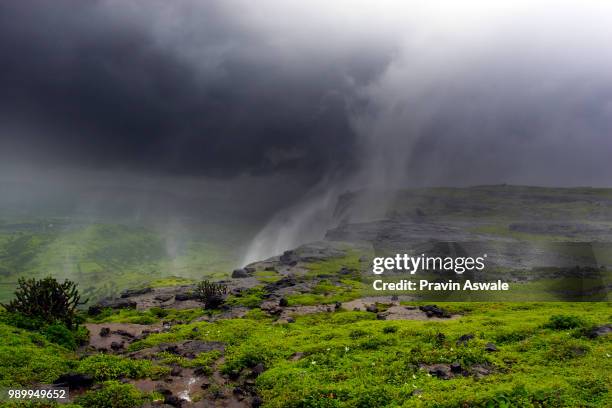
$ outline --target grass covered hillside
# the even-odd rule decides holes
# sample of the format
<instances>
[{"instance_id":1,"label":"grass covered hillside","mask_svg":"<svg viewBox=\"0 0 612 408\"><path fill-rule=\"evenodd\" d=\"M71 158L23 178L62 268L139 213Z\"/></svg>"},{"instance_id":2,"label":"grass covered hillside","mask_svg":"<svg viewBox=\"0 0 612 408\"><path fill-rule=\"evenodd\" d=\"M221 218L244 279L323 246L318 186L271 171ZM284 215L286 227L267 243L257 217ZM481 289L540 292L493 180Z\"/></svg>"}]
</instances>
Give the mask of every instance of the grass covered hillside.
<instances>
[{"instance_id":1,"label":"grass covered hillside","mask_svg":"<svg viewBox=\"0 0 612 408\"><path fill-rule=\"evenodd\" d=\"M274 320L255 308L241 318L202 321L203 310L183 315L183 323L173 325L167 330L133 342L123 354L80 354L49 341L42 335L15 328L4 323L0 327L4 341L0 348L0 383L4 386L26 386L40 382L51 382L65 371L91 375L101 387L84 393L74 400L80 406L135 406L164 397L146 384L166 377L177 366L187 376L199 369L207 386L194 388L189 396L194 406L230 406L237 389L255 393L266 407L360 407L407 406L464 407L552 406L608 407L612 403L609 393L612 380L612 343L609 337L592 337L590 328L609 322L612 310L609 304L460 303L443 305L449 312L460 317L447 320L382 321L370 312L339 311L297 316L293 323L275 324ZM182 357L180 352L167 352L168 345L182 345L186 342L220 345L218 349L204 350L194 356ZM106 392L126 399L121 405L96 405ZM122 317L107 316L107 320L118 323Z\"/></svg>"},{"instance_id":2,"label":"grass covered hillside","mask_svg":"<svg viewBox=\"0 0 612 408\"><path fill-rule=\"evenodd\" d=\"M0 301L7 301L11 295L19 277L43 277L49 275L62 279L67 278L79 283L84 296L94 300L117 294L122 290L161 278L178 277L199 279L203 276L220 277L226 276L235 263L244 240L236 232L217 225L191 225L189 229L175 226L164 227L130 224L117 224L102 220L92 223L69 219L50 218L46 219L18 219L0 221Z\"/></svg>"},{"instance_id":3,"label":"grass covered hillside","mask_svg":"<svg viewBox=\"0 0 612 408\"><path fill-rule=\"evenodd\" d=\"M548 189L496 186L467 189L432 189L397 192L386 216L372 221L349 222L357 197L343 196L336 210L338 224L323 239L229 272L237 250L235 234L222 234L223 229L158 230L151 227L105 223L80 224L46 220L1 224L0 263L7 282L23 276L69 278L78 282L82 297L122 293L108 298L93 300L68 313L54 312L38 299L62 299L61 291L32 297L31 305L15 302L0 311L0 387L70 387L70 406L87 408L184 407L281 407L285 408L354 407L612 407L612 304L610 298L612 256L608 213L611 206L609 190L581 189ZM470 278L481 282L504 277L513 287L504 297L482 292L461 299L450 294L379 292L372 290L372 258L397 252L446 256L489 253L486 269ZM21 288L33 287L42 292L62 284L49 280L21 282ZM450 276L429 270L414 277L445 281ZM3 400L5 406L49 406L53 403L26 403ZM3 298L12 298L8 285Z\"/></svg>"}]
</instances>

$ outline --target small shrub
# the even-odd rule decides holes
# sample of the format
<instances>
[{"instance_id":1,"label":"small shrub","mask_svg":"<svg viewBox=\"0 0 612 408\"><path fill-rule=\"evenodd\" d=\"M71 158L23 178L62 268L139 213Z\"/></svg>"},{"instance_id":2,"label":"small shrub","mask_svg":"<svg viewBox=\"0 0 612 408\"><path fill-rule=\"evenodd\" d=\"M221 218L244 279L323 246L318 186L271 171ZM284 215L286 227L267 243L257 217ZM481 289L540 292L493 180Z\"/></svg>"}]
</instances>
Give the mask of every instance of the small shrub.
<instances>
[{"instance_id":1,"label":"small shrub","mask_svg":"<svg viewBox=\"0 0 612 408\"><path fill-rule=\"evenodd\" d=\"M15 298L7 304L1 304L8 312L19 313L27 317L40 319L47 323L63 322L70 330L78 324L77 307L87 302L82 301L77 289L77 284L69 280L65 280L62 284L52 277L48 277L40 280L34 279L28 279L20 278L18 281L18 287L15 293Z\"/></svg>"},{"instance_id":2,"label":"small shrub","mask_svg":"<svg viewBox=\"0 0 612 408\"><path fill-rule=\"evenodd\" d=\"M100 381L111 380L122 378L141 378L151 376L155 376L159 374L159 367L154 366L152 362L147 360L141 360L129 359L118 356L103 354L98 354L86 358L80 361L76 372L92 375L95 379Z\"/></svg>"},{"instance_id":3,"label":"small shrub","mask_svg":"<svg viewBox=\"0 0 612 408\"><path fill-rule=\"evenodd\" d=\"M35 317L31 317L25 316L20 313L10 312L2 313L2 321L7 324L12 326L31 331L37 331L44 327L46 323L42 319Z\"/></svg>"},{"instance_id":4,"label":"small shrub","mask_svg":"<svg viewBox=\"0 0 612 408\"><path fill-rule=\"evenodd\" d=\"M199 283L196 289L196 295L201 302L204 303L204 308L209 310L218 308L224 301L224 297L227 292L227 285L219 284L206 280Z\"/></svg>"},{"instance_id":5,"label":"small shrub","mask_svg":"<svg viewBox=\"0 0 612 408\"><path fill-rule=\"evenodd\" d=\"M554 315L550 317L550 318L548 323L544 325L544 327L555 330L564 330L573 329L579 327L583 327L586 323L584 320L577 316L569 315Z\"/></svg>"},{"instance_id":6,"label":"small shrub","mask_svg":"<svg viewBox=\"0 0 612 408\"><path fill-rule=\"evenodd\" d=\"M168 316L169 312L168 310L158 307L152 307L149 309L150 313L159 318L163 318Z\"/></svg>"},{"instance_id":7,"label":"small shrub","mask_svg":"<svg viewBox=\"0 0 612 408\"><path fill-rule=\"evenodd\" d=\"M41 332L46 338L50 342L58 344L71 350L75 350L77 347L77 342L74 333L62 324L58 323L58 324L49 325Z\"/></svg>"},{"instance_id":8,"label":"small shrub","mask_svg":"<svg viewBox=\"0 0 612 408\"><path fill-rule=\"evenodd\" d=\"M565 339L561 340L550 342L546 355L549 360L565 361L584 356L589 352L589 347L577 340L573 339Z\"/></svg>"},{"instance_id":9,"label":"small shrub","mask_svg":"<svg viewBox=\"0 0 612 408\"><path fill-rule=\"evenodd\" d=\"M354 329L349 333L349 337L354 340L364 336L368 334L367 332L361 329Z\"/></svg>"},{"instance_id":10,"label":"small shrub","mask_svg":"<svg viewBox=\"0 0 612 408\"><path fill-rule=\"evenodd\" d=\"M145 396L131 384L123 384L114 381L110 381L105 383L101 390L87 392L87 393L77 399L78 404L86 408L135 408L141 406L146 400Z\"/></svg>"},{"instance_id":11,"label":"small shrub","mask_svg":"<svg viewBox=\"0 0 612 408\"><path fill-rule=\"evenodd\" d=\"M387 326L383 328L383 333L387 334L396 333L398 329L397 326Z\"/></svg>"}]
</instances>

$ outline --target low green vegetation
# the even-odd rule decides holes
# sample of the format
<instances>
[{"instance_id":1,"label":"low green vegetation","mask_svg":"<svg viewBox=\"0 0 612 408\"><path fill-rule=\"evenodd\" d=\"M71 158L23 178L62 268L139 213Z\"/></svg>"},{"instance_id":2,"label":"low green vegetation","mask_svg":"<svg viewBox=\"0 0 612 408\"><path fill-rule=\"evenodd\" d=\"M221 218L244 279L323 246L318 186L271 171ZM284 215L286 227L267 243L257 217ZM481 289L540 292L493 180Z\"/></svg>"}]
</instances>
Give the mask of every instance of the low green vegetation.
<instances>
[{"instance_id":1,"label":"low green vegetation","mask_svg":"<svg viewBox=\"0 0 612 408\"><path fill-rule=\"evenodd\" d=\"M256 386L267 407L316 407L425 406L448 407L564 406L605 407L610 405L609 386L612 376L612 340L607 336L592 338L588 334L593 327L607 323L612 315L612 309L608 303L444 303L443 307L452 314L460 314L461 318L433 321L380 321L374 313L345 311L296 316L293 324L278 324L255 309L246 318L221 320L213 322L193 321L173 326L170 331L153 335L129 345L132 351L163 344L190 340L217 341L225 344L224 362L220 369L229 376L262 363L267 370L257 378ZM90 374L104 385L101 389L89 392L75 401L82 406L134 407L153 397L142 393L131 385L115 382L122 378L158 378L166 373L170 366L202 367L202 373L209 373L222 354L217 351L204 352L191 359L165 352L158 353L155 360L134 360L118 356L98 354L79 359L68 348L52 343L41 334L12 326L5 321L0 324L0 384L24 386L36 382L48 383L67 371ZM431 365L460 364L466 374L443 379L429 373ZM130 322L133 316L121 311L104 319ZM494 343L496 351L487 351L487 343Z\"/></svg>"},{"instance_id":2,"label":"low green vegetation","mask_svg":"<svg viewBox=\"0 0 612 408\"><path fill-rule=\"evenodd\" d=\"M139 407L145 402L151 399L150 397L140 391L131 384L125 384L115 381L106 381L100 390L90 391L77 398L77 403L84 408L134 408Z\"/></svg>"},{"instance_id":3,"label":"low green vegetation","mask_svg":"<svg viewBox=\"0 0 612 408\"><path fill-rule=\"evenodd\" d=\"M585 329L609 321L611 309L607 303L453 303L444 305L450 312L463 314L460 319L433 321L378 321L371 312L336 312L296 317L295 324L276 325L270 319L253 318L222 320L212 323L198 322L174 327L170 332L153 335L130 346L134 350L162 343L193 339L224 342L227 346L222 372L231 373L262 363L268 370L257 379L257 387L269 407L370 406L429 406L448 407L471 406L608 406L612 364L611 339L604 337L593 339L585 335ZM471 374L445 380L429 374L427 365L457 363ZM495 343L497 351L486 351L486 343ZM459 339L468 334L474 336L464 342Z\"/></svg>"},{"instance_id":4,"label":"low green vegetation","mask_svg":"<svg viewBox=\"0 0 612 408\"><path fill-rule=\"evenodd\" d=\"M163 309L156 306L146 310L124 309L119 310L105 309L99 315L89 317L90 321L96 323L120 323L147 324L157 324L163 321L172 321L189 322L207 313L202 308L190 309Z\"/></svg>"},{"instance_id":5,"label":"low green vegetation","mask_svg":"<svg viewBox=\"0 0 612 408\"><path fill-rule=\"evenodd\" d=\"M0 326L0 373L0 387L4 387L26 385L38 382L49 383L56 379L59 375L70 370L73 366L75 356L71 350L51 342L42 334L18 328L2 322Z\"/></svg>"},{"instance_id":6,"label":"low green vegetation","mask_svg":"<svg viewBox=\"0 0 612 408\"><path fill-rule=\"evenodd\" d=\"M100 354L96 354L85 358L79 361L76 371L80 373L91 375L95 379L100 381L113 380L124 378L131 378L135 379L142 378L157 378L168 373L167 367L162 367L155 365L150 360L136 360L114 355Z\"/></svg>"},{"instance_id":7,"label":"low green vegetation","mask_svg":"<svg viewBox=\"0 0 612 408\"><path fill-rule=\"evenodd\" d=\"M50 275L60 280L68 279L79 284L83 298L95 301L103 297L116 295L124 289L137 287L145 283L154 287L190 284L206 277L212 280L226 278L235 265L235 260L245 244L244 239L248 234L238 228L212 224L192 224L188 229L178 226L159 229L154 225L140 225L129 222L122 224L114 220L99 219L93 223L90 219L66 218L17 218L0 220L0 303L11 299L19 277L40 278Z\"/></svg>"},{"instance_id":8,"label":"low green vegetation","mask_svg":"<svg viewBox=\"0 0 612 408\"><path fill-rule=\"evenodd\" d=\"M264 298L265 291L262 285L247 289L238 294L228 296L226 303L231 306L241 306L251 308L255 308L259 307Z\"/></svg>"}]
</instances>

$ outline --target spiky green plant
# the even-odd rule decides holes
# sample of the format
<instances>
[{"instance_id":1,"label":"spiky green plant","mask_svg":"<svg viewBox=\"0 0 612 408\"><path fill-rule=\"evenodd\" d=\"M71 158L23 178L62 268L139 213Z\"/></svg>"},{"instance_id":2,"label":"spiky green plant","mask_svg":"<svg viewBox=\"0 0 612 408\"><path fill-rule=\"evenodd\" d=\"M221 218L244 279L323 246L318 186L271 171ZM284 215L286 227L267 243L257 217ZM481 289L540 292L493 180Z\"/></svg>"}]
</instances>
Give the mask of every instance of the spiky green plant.
<instances>
[{"instance_id":1,"label":"spiky green plant","mask_svg":"<svg viewBox=\"0 0 612 408\"><path fill-rule=\"evenodd\" d=\"M198 284L196 290L196 294L199 300L204 304L204 309L215 309L219 307L224 301L225 294L227 293L227 285L215 283L205 280Z\"/></svg>"},{"instance_id":2,"label":"spiky green plant","mask_svg":"<svg viewBox=\"0 0 612 408\"><path fill-rule=\"evenodd\" d=\"M55 278L49 277L39 280L34 278L30 279L20 278L18 281L18 287L15 292L15 298L8 303L2 305L8 312L17 313L32 318L40 319L47 323L61 322L71 329L77 326L77 307L87 302L82 301L75 282L67 280L60 284Z\"/></svg>"}]
</instances>

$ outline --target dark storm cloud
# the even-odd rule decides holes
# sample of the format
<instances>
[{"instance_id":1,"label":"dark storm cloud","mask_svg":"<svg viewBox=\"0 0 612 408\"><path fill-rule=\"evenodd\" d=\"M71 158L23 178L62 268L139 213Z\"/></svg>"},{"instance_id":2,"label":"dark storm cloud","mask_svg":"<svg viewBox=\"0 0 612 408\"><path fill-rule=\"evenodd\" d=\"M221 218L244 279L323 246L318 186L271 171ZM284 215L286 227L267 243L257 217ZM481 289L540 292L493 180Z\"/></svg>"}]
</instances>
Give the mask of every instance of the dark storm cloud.
<instances>
[{"instance_id":1,"label":"dark storm cloud","mask_svg":"<svg viewBox=\"0 0 612 408\"><path fill-rule=\"evenodd\" d=\"M531 184L610 184L612 166L606 158L612 147L612 57L610 45L612 7L605 2L541 1L490 2L486 1L312 1L227 0L221 1L63 0L59 1L4 2L0 7L0 147L3 160L68 167L213 176L294 174L312 188L317 181L359 188L365 186L390 187L409 184L466 184L504 182Z\"/></svg>"},{"instance_id":2,"label":"dark storm cloud","mask_svg":"<svg viewBox=\"0 0 612 408\"><path fill-rule=\"evenodd\" d=\"M0 7L0 53L2 60L0 72L0 146L3 158L63 166L94 168L119 168L149 172L219 176L230 176L242 173L262 174L289 171L315 178L335 169L349 166L354 138L347 115L347 103L356 81L365 81L381 68L380 60L357 48L340 56L316 59L298 46L294 57L270 42L270 37L235 19L236 9L230 10L221 2L130 2L36 1L32 2L4 2Z\"/></svg>"}]
</instances>

